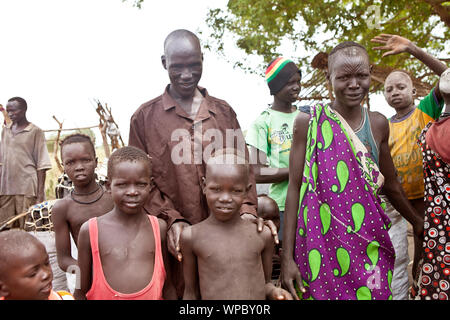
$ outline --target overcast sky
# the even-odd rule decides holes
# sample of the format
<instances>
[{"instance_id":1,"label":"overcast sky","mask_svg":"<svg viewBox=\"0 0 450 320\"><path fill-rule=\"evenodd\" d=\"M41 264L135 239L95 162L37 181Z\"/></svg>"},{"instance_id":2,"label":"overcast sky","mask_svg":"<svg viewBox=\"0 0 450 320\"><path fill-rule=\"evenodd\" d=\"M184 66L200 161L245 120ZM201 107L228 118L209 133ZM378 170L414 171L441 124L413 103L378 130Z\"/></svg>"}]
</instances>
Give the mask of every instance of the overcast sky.
<instances>
[{"instance_id":1,"label":"overcast sky","mask_svg":"<svg viewBox=\"0 0 450 320\"><path fill-rule=\"evenodd\" d=\"M57 128L57 124L52 118L53 114L64 123L64 128L98 125L98 117L90 101L95 97L112 108L114 117L119 126L123 139L127 144L130 117L141 104L161 94L168 82L167 72L162 67L160 57L163 52L163 42L168 33L181 27L195 32L204 28L208 8L225 7L227 0L199 0L191 1L175 0L155 1L147 0L140 11L132 3L113 0L0 0L0 31L2 47L0 55L0 103L5 106L8 99L14 96L21 96L28 101L28 119L45 130ZM229 102L236 112L242 128L247 129L251 122L272 100L263 78L236 69L213 52L205 51L203 74L200 85L207 88L210 94ZM390 117L393 113L381 96L370 101L372 108ZM284 52L287 57L295 56L295 52Z\"/></svg>"}]
</instances>

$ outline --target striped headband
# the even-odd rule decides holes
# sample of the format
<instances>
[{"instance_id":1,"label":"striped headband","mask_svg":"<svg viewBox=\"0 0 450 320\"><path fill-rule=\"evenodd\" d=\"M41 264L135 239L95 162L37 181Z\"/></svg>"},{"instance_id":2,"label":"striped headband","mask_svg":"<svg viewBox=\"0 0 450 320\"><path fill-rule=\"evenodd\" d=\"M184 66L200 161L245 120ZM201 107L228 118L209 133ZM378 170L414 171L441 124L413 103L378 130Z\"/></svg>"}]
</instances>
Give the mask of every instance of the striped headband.
<instances>
[{"instance_id":1,"label":"striped headband","mask_svg":"<svg viewBox=\"0 0 450 320\"><path fill-rule=\"evenodd\" d=\"M282 57L278 57L270 63L265 73L265 79L270 89L270 94L274 95L283 88L292 76L294 74L297 72L301 73L299 69L292 60L287 59Z\"/></svg>"}]
</instances>

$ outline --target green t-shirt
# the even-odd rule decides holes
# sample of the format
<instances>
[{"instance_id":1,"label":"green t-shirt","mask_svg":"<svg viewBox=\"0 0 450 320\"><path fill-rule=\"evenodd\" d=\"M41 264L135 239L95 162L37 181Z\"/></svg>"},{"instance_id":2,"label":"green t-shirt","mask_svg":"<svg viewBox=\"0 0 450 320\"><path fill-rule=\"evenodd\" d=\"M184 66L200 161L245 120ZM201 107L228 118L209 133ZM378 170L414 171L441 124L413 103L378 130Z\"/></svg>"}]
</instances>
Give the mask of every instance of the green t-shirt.
<instances>
[{"instance_id":1,"label":"green t-shirt","mask_svg":"<svg viewBox=\"0 0 450 320\"><path fill-rule=\"evenodd\" d=\"M293 126L295 118L300 111L298 110L291 113L285 113L268 108L260 114L256 120L252 124L246 134L246 143L267 154L268 166L274 168L287 168L289 165L289 156L292 140ZM271 184L269 191L269 196L275 200L279 207L280 211L284 211L285 207L285 203L288 185L288 180Z\"/></svg>"}]
</instances>

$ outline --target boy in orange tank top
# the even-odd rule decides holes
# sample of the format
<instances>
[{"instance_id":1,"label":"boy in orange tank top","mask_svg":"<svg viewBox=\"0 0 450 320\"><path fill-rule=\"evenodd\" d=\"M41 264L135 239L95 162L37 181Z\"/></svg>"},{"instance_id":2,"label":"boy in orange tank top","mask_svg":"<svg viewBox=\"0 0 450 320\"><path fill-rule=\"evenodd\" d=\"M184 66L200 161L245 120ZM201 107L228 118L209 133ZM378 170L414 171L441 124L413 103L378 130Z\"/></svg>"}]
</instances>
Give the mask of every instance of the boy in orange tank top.
<instances>
[{"instance_id":1,"label":"boy in orange tank top","mask_svg":"<svg viewBox=\"0 0 450 320\"><path fill-rule=\"evenodd\" d=\"M170 279L166 274L169 269L164 265L167 261L166 234L166 223L162 220L147 214L143 208L152 186L150 157L142 151L134 147L125 147L115 151L111 156L108 163L108 175L107 190L111 195L114 202L114 209L101 217L91 219L83 224L80 230L78 241L79 252L78 261L81 272L81 289L74 292L78 299L98 300L126 300L175 299L175 291Z\"/></svg>"}]
</instances>

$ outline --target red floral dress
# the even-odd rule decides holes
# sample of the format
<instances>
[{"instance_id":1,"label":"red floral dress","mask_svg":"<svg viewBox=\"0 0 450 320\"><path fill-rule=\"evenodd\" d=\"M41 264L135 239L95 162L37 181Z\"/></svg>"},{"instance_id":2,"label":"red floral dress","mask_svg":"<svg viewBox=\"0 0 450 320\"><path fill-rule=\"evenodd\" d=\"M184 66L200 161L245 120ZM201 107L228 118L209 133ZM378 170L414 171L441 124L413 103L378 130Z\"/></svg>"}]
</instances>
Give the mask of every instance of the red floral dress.
<instances>
[{"instance_id":1,"label":"red floral dress","mask_svg":"<svg viewBox=\"0 0 450 320\"><path fill-rule=\"evenodd\" d=\"M450 293L449 287L450 279L450 226L449 222L450 218L450 164L445 162L427 145L425 140L426 134L432 123L429 123L422 132L419 138L419 144L422 150L425 188L424 198L425 202L424 237L424 242L423 246L424 250L423 262L420 269L419 288L419 299L448 300Z\"/></svg>"}]
</instances>

